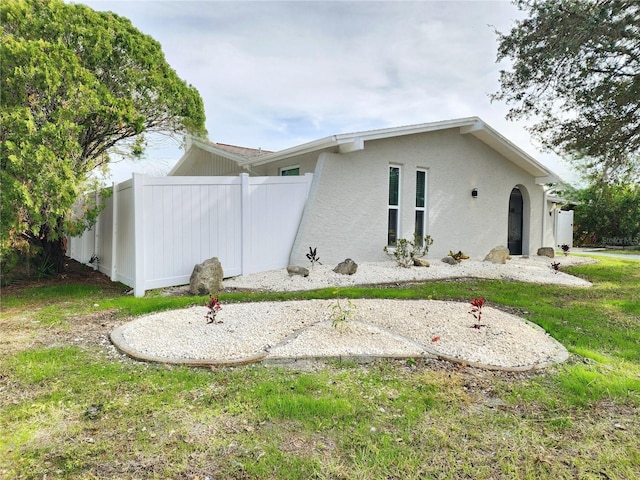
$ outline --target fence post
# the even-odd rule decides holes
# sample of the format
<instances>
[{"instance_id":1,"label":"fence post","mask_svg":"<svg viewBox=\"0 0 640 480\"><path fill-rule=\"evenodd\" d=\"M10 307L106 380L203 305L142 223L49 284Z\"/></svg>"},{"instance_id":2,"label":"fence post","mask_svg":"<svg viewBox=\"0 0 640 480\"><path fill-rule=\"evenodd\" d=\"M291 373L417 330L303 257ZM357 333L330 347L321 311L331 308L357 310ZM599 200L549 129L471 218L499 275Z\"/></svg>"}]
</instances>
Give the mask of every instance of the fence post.
<instances>
[{"instance_id":1,"label":"fence post","mask_svg":"<svg viewBox=\"0 0 640 480\"><path fill-rule=\"evenodd\" d=\"M100 237L101 233L100 228L100 223L98 219L94 225L93 246L93 250L92 254L90 258L92 259L99 258L92 265L93 270L98 270L99 266L99 259L101 255L99 251L100 243ZM99 192L99 189L96 188L95 195L95 207L99 209L101 202L102 198ZM84 257L86 258L86 254ZM84 247L84 241L83 244Z\"/></svg>"},{"instance_id":2,"label":"fence post","mask_svg":"<svg viewBox=\"0 0 640 480\"><path fill-rule=\"evenodd\" d=\"M241 274L244 275L249 273L250 265L250 249L251 245L250 236L251 230L250 207L249 178L249 173L240 173L241 185L241 265Z\"/></svg>"},{"instance_id":3,"label":"fence post","mask_svg":"<svg viewBox=\"0 0 640 480\"><path fill-rule=\"evenodd\" d=\"M134 239L134 297L143 297L145 293L144 249L144 238L143 234L144 230L143 220L144 204L143 206L144 196L144 176L140 174L134 173L132 182L133 190L133 205L134 213L133 217Z\"/></svg>"},{"instance_id":4,"label":"fence post","mask_svg":"<svg viewBox=\"0 0 640 480\"><path fill-rule=\"evenodd\" d=\"M118 207L117 201L118 195L118 184L113 181L112 188L112 217L111 240L111 266L110 277L112 281L116 281L117 269L117 263L118 261L117 256L118 252L117 248L118 228L118 215L117 217Z\"/></svg>"}]
</instances>

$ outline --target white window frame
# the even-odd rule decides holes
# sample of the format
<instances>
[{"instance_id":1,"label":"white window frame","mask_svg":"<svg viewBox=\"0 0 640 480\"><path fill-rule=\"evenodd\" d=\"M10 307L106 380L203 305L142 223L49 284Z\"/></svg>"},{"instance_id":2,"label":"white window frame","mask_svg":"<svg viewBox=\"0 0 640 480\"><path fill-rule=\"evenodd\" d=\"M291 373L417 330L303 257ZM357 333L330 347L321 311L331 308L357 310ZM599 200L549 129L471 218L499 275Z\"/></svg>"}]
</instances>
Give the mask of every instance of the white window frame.
<instances>
[{"instance_id":1,"label":"white window frame","mask_svg":"<svg viewBox=\"0 0 640 480\"><path fill-rule=\"evenodd\" d=\"M416 187L415 200L414 229L414 233L420 238L420 242L428 233L428 174L428 170L423 168L417 168L416 171ZM418 183L417 181L419 173L424 173L424 193L423 191L424 199L424 205L420 207L417 205L418 201ZM423 225L422 232L417 232L417 228L416 221L417 212L423 212Z\"/></svg>"},{"instance_id":2,"label":"white window frame","mask_svg":"<svg viewBox=\"0 0 640 480\"><path fill-rule=\"evenodd\" d=\"M298 165L292 165L294 166L281 167L279 170L279 176L286 176L285 173L286 172L292 170L298 170L298 174L296 175L300 175L300 166Z\"/></svg>"},{"instance_id":3,"label":"white window frame","mask_svg":"<svg viewBox=\"0 0 640 480\"><path fill-rule=\"evenodd\" d=\"M400 239L401 215L401 209L402 187L401 189L402 181L402 170L400 165L390 164L388 168L388 182L387 197L388 201L387 214L387 245L390 247L395 247L397 243L390 242L390 236L389 234L391 227L389 220L389 214L392 210L396 211L395 240ZM391 183L391 169L398 169L398 182L397 205L393 205L389 202L389 198Z\"/></svg>"}]
</instances>

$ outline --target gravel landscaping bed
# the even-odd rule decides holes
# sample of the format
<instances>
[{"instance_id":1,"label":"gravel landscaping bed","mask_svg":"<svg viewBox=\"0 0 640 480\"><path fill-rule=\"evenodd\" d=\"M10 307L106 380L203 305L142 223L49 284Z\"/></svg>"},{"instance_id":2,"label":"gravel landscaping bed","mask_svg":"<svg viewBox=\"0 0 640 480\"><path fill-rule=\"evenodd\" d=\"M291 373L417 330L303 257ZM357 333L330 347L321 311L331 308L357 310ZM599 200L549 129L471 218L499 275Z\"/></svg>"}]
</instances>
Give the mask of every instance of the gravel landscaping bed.
<instances>
[{"instance_id":1,"label":"gravel landscaping bed","mask_svg":"<svg viewBox=\"0 0 640 480\"><path fill-rule=\"evenodd\" d=\"M352 311L352 317L335 328L332 323L336 300L315 300L259 303L227 304L218 312L216 324L206 324L206 307L198 307L158 313L138 318L114 330L111 337L117 348L134 357L145 360L202 365L222 365L255 362L277 363L310 359L349 358L364 361L380 358L440 358L491 369L524 370L544 367L554 362L564 361L568 355L566 349L537 326L521 318L490 307L484 307L481 328L474 328L475 319L469 314L470 305L466 303L425 300L399 300L357 299L350 305L343 299L340 309ZM393 262L363 263L352 276L335 274L329 266L316 265L309 277L289 276L284 269L225 280L226 289L255 289L286 291L380 283L395 283L459 277L494 278L585 287L591 286L589 282L550 268L551 258L512 259L505 265L468 261L458 265L434 265L430 267L400 268ZM593 262L587 258L567 257L554 260L564 264Z\"/></svg>"}]
</instances>

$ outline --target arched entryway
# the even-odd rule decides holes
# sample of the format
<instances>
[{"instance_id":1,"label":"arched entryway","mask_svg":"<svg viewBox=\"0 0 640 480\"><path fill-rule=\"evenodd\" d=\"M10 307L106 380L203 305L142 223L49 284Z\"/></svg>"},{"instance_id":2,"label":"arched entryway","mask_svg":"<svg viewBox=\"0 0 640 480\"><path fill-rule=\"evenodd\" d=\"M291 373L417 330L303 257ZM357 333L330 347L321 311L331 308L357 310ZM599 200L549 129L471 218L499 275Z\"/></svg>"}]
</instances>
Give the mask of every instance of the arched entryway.
<instances>
[{"instance_id":1,"label":"arched entryway","mask_svg":"<svg viewBox=\"0 0 640 480\"><path fill-rule=\"evenodd\" d=\"M523 217L524 209L522 193L518 187L514 187L511 192L509 202L508 225L508 248L511 255L522 255L523 251Z\"/></svg>"}]
</instances>

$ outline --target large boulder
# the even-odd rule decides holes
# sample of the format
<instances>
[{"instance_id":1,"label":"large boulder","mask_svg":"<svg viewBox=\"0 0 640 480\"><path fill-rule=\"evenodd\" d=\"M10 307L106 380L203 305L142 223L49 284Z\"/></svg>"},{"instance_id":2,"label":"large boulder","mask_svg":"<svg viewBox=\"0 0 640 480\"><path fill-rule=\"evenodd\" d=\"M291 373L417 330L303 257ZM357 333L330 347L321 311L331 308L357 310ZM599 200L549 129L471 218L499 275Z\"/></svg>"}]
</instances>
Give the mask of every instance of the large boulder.
<instances>
[{"instance_id":1,"label":"large boulder","mask_svg":"<svg viewBox=\"0 0 640 480\"><path fill-rule=\"evenodd\" d=\"M347 275L353 275L357 270L358 266L352 259L348 258L341 262L332 270L336 273Z\"/></svg>"},{"instance_id":2,"label":"large boulder","mask_svg":"<svg viewBox=\"0 0 640 480\"><path fill-rule=\"evenodd\" d=\"M415 257L413 259L413 264L414 266L423 267L429 267L430 265L429 261L423 258Z\"/></svg>"},{"instance_id":3,"label":"large boulder","mask_svg":"<svg viewBox=\"0 0 640 480\"><path fill-rule=\"evenodd\" d=\"M495 247L488 253L484 259L484 261L488 261L497 264L505 264L507 259L509 259L509 251L507 247L501 245Z\"/></svg>"},{"instance_id":4,"label":"large boulder","mask_svg":"<svg viewBox=\"0 0 640 480\"><path fill-rule=\"evenodd\" d=\"M290 265L287 267L287 271L290 276L297 275L305 277L309 276L309 270L306 268L294 265Z\"/></svg>"},{"instance_id":5,"label":"large boulder","mask_svg":"<svg viewBox=\"0 0 640 480\"><path fill-rule=\"evenodd\" d=\"M190 278L190 293L193 295L202 295L211 294L222 290L223 286L223 269L217 257L213 257L195 266Z\"/></svg>"},{"instance_id":6,"label":"large boulder","mask_svg":"<svg viewBox=\"0 0 640 480\"><path fill-rule=\"evenodd\" d=\"M457 265L458 263L454 258L450 256L446 256L441 259L442 262L451 265Z\"/></svg>"},{"instance_id":7,"label":"large boulder","mask_svg":"<svg viewBox=\"0 0 640 480\"><path fill-rule=\"evenodd\" d=\"M540 256L545 256L550 258L554 258L555 254L554 248L550 247L542 247L537 250L537 255Z\"/></svg>"}]
</instances>

